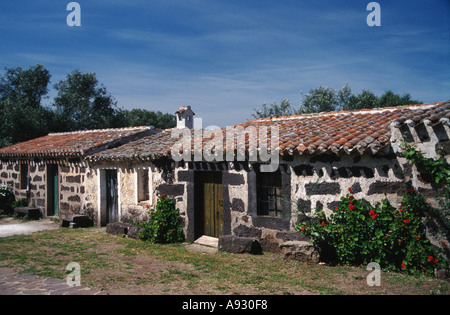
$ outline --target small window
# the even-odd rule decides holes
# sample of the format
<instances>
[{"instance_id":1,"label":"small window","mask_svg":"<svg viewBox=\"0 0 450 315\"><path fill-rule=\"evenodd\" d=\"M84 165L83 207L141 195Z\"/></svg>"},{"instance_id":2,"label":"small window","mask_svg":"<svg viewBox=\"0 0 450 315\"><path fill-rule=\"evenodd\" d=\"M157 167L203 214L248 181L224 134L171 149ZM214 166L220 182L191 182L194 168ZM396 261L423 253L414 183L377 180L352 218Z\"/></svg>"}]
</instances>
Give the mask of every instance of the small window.
<instances>
[{"instance_id":1,"label":"small window","mask_svg":"<svg viewBox=\"0 0 450 315\"><path fill-rule=\"evenodd\" d=\"M20 164L20 189L28 189L29 187L29 179L28 164Z\"/></svg>"},{"instance_id":2,"label":"small window","mask_svg":"<svg viewBox=\"0 0 450 315\"><path fill-rule=\"evenodd\" d=\"M190 121L191 120L191 116L188 115L186 118L187 121Z\"/></svg>"},{"instance_id":3,"label":"small window","mask_svg":"<svg viewBox=\"0 0 450 315\"><path fill-rule=\"evenodd\" d=\"M257 213L259 215L277 217L282 217L282 204L283 206L282 197L281 173L278 169L276 172L272 172L260 173L257 174L257 183L258 187L257 192L257 202L258 200Z\"/></svg>"},{"instance_id":4,"label":"small window","mask_svg":"<svg viewBox=\"0 0 450 315\"><path fill-rule=\"evenodd\" d=\"M149 170L147 169L139 169L137 174L138 176L138 202L150 200L149 189Z\"/></svg>"}]
</instances>

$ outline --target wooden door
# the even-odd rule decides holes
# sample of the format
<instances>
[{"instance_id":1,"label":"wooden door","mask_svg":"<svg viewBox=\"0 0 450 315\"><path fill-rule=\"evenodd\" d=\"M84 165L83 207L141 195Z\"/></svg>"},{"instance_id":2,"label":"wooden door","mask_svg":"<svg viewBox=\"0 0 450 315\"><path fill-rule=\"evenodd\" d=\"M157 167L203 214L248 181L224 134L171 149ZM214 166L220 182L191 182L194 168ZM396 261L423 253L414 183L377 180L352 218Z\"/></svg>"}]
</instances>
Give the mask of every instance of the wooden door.
<instances>
[{"instance_id":1,"label":"wooden door","mask_svg":"<svg viewBox=\"0 0 450 315\"><path fill-rule=\"evenodd\" d=\"M117 170L105 170L106 193L106 219L108 223L119 222L118 211L118 202L117 179Z\"/></svg>"},{"instance_id":2,"label":"wooden door","mask_svg":"<svg viewBox=\"0 0 450 315\"><path fill-rule=\"evenodd\" d=\"M201 188L203 196L203 235L206 235L214 237L218 237L223 234L223 201L222 178L222 172L202 172L200 177L201 181Z\"/></svg>"},{"instance_id":3,"label":"wooden door","mask_svg":"<svg viewBox=\"0 0 450 315\"><path fill-rule=\"evenodd\" d=\"M47 167L47 216L59 216L59 180L58 165L52 164L48 164Z\"/></svg>"}]
</instances>

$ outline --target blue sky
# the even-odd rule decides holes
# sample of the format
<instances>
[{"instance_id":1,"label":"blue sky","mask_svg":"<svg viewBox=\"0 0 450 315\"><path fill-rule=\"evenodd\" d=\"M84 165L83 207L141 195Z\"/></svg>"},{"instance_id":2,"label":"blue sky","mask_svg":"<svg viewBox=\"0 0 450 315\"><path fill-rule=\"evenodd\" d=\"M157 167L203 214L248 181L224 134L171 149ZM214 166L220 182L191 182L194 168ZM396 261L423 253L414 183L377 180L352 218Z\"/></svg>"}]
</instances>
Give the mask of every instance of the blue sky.
<instances>
[{"instance_id":1,"label":"blue sky","mask_svg":"<svg viewBox=\"0 0 450 315\"><path fill-rule=\"evenodd\" d=\"M242 122L250 118L254 108L287 97L295 107L301 102L301 94L321 85L340 89L347 81L355 94L366 88L378 95L389 89L401 94L408 92L416 99L426 102L450 100L450 0L377 1L381 8L381 27L369 27L366 22L368 0L326 1L322 0L77 0L81 7L81 27L69 27L66 23L68 1L56 0L18 0L0 2L0 67L27 67L41 63L52 73L52 86L74 69L96 73L97 77L123 108L142 108L173 113L181 106L191 105L199 118L203 118L203 126L212 125L224 126ZM51 87L49 103L56 92Z\"/></svg>"}]
</instances>

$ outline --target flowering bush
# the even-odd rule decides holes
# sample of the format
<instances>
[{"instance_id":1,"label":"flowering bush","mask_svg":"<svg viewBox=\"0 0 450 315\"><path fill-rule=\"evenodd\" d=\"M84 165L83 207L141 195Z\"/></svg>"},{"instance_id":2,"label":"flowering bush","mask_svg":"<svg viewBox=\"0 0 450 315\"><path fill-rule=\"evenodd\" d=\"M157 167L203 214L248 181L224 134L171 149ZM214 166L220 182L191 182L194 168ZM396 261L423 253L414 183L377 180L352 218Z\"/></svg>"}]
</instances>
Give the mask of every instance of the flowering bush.
<instances>
[{"instance_id":1,"label":"flowering bush","mask_svg":"<svg viewBox=\"0 0 450 315\"><path fill-rule=\"evenodd\" d=\"M139 226L143 229L138 236L143 240L153 243L175 243L184 241L184 237L182 227L179 216L179 212L175 207L174 201L165 195L159 197L156 206L156 210L150 210L150 217L148 221L141 222Z\"/></svg>"},{"instance_id":2,"label":"flowering bush","mask_svg":"<svg viewBox=\"0 0 450 315\"><path fill-rule=\"evenodd\" d=\"M7 214L11 214L13 210L13 204L15 201L15 197L13 191L9 186L5 185L0 185L0 213Z\"/></svg>"},{"instance_id":3,"label":"flowering bush","mask_svg":"<svg viewBox=\"0 0 450 315\"><path fill-rule=\"evenodd\" d=\"M376 262L385 270L391 270L404 271L410 273L420 272L433 273L436 266L445 266L445 260L438 257L434 252L429 241L426 237L425 227L421 221L427 206L421 195L416 194L413 189L408 189L399 209L394 208L388 201L384 200L375 206L370 205L367 201L355 199L349 187L349 194L341 198L341 202L327 219L323 211L318 211L315 215L316 219L298 224L296 228L321 247L326 246L332 249L335 255L335 259L341 264L358 265Z\"/></svg>"}]
</instances>

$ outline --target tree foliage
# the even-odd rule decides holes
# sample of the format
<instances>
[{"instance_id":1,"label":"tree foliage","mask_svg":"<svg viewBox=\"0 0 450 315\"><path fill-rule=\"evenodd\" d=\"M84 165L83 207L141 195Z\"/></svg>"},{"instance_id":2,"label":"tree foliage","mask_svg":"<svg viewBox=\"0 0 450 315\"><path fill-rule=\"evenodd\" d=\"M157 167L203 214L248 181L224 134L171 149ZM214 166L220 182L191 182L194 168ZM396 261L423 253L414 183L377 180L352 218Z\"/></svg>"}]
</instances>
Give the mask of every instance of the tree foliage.
<instances>
[{"instance_id":1,"label":"tree foliage","mask_svg":"<svg viewBox=\"0 0 450 315\"><path fill-rule=\"evenodd\" d=\"M113 97L107 91L103 85L99 86L95 73L84 73L76 70L67 75L66 79L61 81L54 86L58 93L54 100L55 112L57 118L61 123L61 127L66 131L100 129L112 127L117 124L118 112L117 104Z\"/></svg>"},{"instance_id":2,"label":"tree foliage","mask_svg":"<svg viewBox=\"0 0 450 315\"><path fill-rule=\"evenodd\" d=\"M2 114L0 117L0 124L2 127L0 130L0 146L6 146L11 144L28 140L34 137L38 137L46 134L53 120L51 109L42 106L41 102L48 93L48 86L51 77L48 70L41 65L37 65L25 70L19 67L15 68L6 68L5 74L0 76L0 110Z\"/></svg>"},{"instance_id":3,"label":"tree foliage","mask_svg":"<svg viewBox=\"0 0 450 315\"><path fill-rule=\"evenodd\" d=\"M254 109L255 113L251 115L255 118L271 117L276 116L285 116L295 114L295 110L293 109L289 100L283 98L279 106L276 102L271 103L273 104L267 105L265 102L262 107L257 109Z\"/></svg>"},{"instance_id":4,"label":"tree foliage","mask_svg":"<svg viewBox=\"0 0 450 315\"><path fill-rule=\"evenodd\" d=\"M312 89L307 93L301 93L302 99L297 109L291 106L291 102L287 99L283 99L280 105L275 102L269 105L263 104L262 108L256 109L254 114L251 115L255 118L260 118L274 116L282 116L296 114L304 114L344 110L354 110L367 108L367 109L383 107L388 107L422 103L417 100L412 99L409 93L401 95L395 93L391 90L389 90L379 97L369 90L363 90L357 94L353 94L348 82L341 89L337 91L333 88L322 86Z\"/></svg>"},{"instance_id":5,"label":"tree foliage","mask_svg":"<svg viewBox=\"0 0 450 315\"><path fill-rule=\"evenodd\" d=\"M0 76L0 118L0 147L6 146L43 136L51 132L60 132L96 129L152 125L158 128L170 128L176 125L174 115L142 109L127 110L119 108L115 99L98 80L95 73L83 73L79 70L75 70L68 74L66 78L53 85L57 93L53 100L51 106L43 106L43 101L48 97L51 74L43 65L39 64L23 70L21 67L5 68L5 73Z\"/></svg>"},{"instance_id":6,"label":"tree foliage","mask_svg":"<svg viewBox=\"0 0 450 315\"><path fill-rule=\"evenodd\" d=\"M147 126L151 125L163 129L172 128L176 126L175 116L171 114L167 113L163 113L160 111L150 111L143 109L134 109L130 110L122 110L122 125L127 126Z\"/></svg>"}]
</instances>

